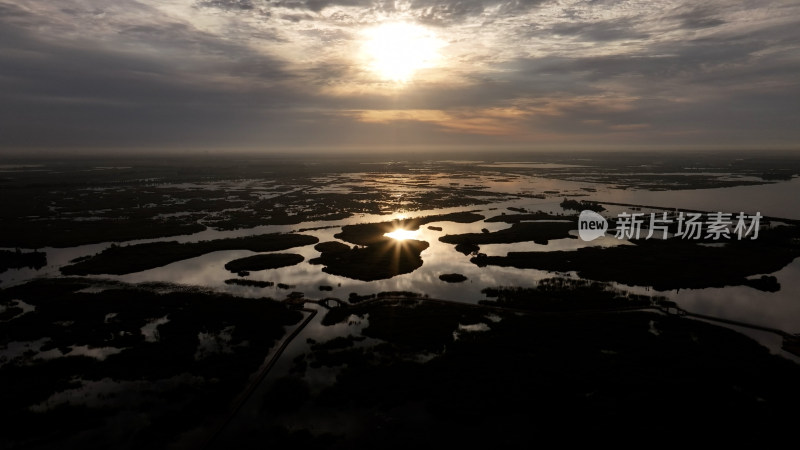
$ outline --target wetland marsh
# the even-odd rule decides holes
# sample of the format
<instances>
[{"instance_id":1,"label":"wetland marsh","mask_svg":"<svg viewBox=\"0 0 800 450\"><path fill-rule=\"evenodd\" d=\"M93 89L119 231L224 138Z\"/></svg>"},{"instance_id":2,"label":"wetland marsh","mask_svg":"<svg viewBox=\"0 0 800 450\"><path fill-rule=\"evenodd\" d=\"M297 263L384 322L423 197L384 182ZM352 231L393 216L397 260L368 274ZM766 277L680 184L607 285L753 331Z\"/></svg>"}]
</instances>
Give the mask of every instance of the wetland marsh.
<instances>
[{"instance_id":1,"label":"wetland marsh","mask_svg":"<svg viewBox=\"0 0 800 450\"><path fill-rule=\"evenodd\" d=\"M182 448L264 445L310 445L325 448L367 448L386 441L398 449L417 444L423 430L435 442L465 443L528 442L527 423L547 440L577 428L597 430L628 422L632 440L655 430L667 433L676 419L708 438L733 423L739 432L725 435L731 442L783 435L800 398L798 358L780 337L800 333L800 160L788 153L775 158L715 154L642 156L597 153L575 156L544 154L476 162L411 158L407 160L215 159L94 161L89 159L8 165L0 180L3 189L0 246L0 380L7 399L1 419L15 430L0 441L7 448L48 448L56 442ZM671 224L668 239L617 239L620 212L674 214L678 211L762 214L758 239L681 239ZM607 235L589 242L578 237L578 213L585 208L598 212L610 222ZM715 317L732 323L699 320L675 314L675 310ZM512 413L520 404L537 406L524 414Z\"/></svg>"}]
</instances>

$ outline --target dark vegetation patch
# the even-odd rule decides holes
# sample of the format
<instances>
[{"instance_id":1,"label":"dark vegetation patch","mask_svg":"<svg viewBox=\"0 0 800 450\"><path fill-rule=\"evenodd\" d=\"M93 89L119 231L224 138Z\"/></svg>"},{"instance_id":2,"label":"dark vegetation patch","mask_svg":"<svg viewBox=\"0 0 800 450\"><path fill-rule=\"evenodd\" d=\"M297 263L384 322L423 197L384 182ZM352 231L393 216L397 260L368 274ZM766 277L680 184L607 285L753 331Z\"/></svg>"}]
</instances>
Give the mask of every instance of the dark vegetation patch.
<instances>
[{"instance_id":1,"label":"dark vegetation patch","mask_svg":"<svg viewBox=\"0 0 800 450\"><path fill-rule=\"evenodd\" d=\"M518 242L533 241L539 244L545 245L552 239L575 238L568 233L576 228L576 224L572 222L519 222L514 224L509 228L493 232L469 233L454 235L446 235L439 238L442 242L459 245L460 244L472 246L487 244L512 243ZM475 247L462 247L462 251Z\"/></svg>"},{"instance_id":2,"label":"dark vegetation patch","mask_svg":"<svg viewBox=\"0 0 800 450\"><path fill-rule=\"evenodd\" d=\"M48 246L62 248L104 242L119 242L137 239L149 239L197 233L205 230L207 226L185 219L155 219L147 218L137 219L124 217L85 221L77 221L73 219L60 218L32 220L15 219L2 221L4 233L0 235L0 246L30 248L36 249Z\"/></svg>"},{"instance_id":3,"label":"dark vegetation patch","mask_svg":"<svg viewBox=\"0 0 800 450\"><path fill-rule=\"evenodd\" d=\"M61 272L66 275L111 274L124 274L137 272L166 265L178 261L200 256L209 252L225 250L248 250L257 252L276 251L313 244L319 241L316 237L298 234L276 234L272 234L235 238L220 239L209 241L202 241L193 243L159 242L119 246L114 245L90 258L61 268Z\"/></svg>"},{"instance_id":4,"label":"dark vegetation patch","mask_svg":"<svg viewBox=\"0 0 800 450\"><path fill-rule=\"evenodd\" d=\"M510 252L505 256L491 256L479 255L470 260L478 266L492 265L564 272L576 270L580 277L601 281L614 281L629 285L650 286L658 290L748 285L770 289L776 288L775 283L747 280L748 276L776 272L800 256L800 241L796 238L797 226L783 226L761 231L757 240L730 241L724 247L711 247L699 245L697 241L674 238L665 240L657 239L637 240L636 245L605 248L589 247L571 251L537 252Z\"/></svg>"},{"instance_id":5,"label":"dark vegetation patch","mask_svg":"<svg viewBox=\"0 0 800 450\"><path fill-rule=\"evenodd\" d=\"M235 285L264 288L274 286L274 282L266 281L253 280L239 279L228 279L224 282L229 285Z\"/></svg>"},{"instance_id":6,"label":"dark vegetation patch","mask_svg":"<svg viewBox=\"0 0 800 450\"><path fill-rule=\"evenodd\" d=\"M486 296L497 300L481 300L479 304L492 305L535 311L564 311L610 309L651 306L661 298L655 299L648 296L634 294L614 288L611 284L587 280L557 277L540 280L534 288L510 287L484 288L482 291Z\"/></svg>"},{"instance_id":7,"label":"dark vegetation patch","mask_svg":"<svg viewBox=\"0 0 800 450\"><path fill-rule=\"evenodd\" d=\"M408 166L366 168L355 161L328 161L324 164L309 165L299 160L277 160L268 157L243 160L209 160L188 157L175 159L130 159L123 162L128 167L111 170L95 170L97 166L117 166L122 160L104 158L42 161L44 170L22 170L4 174L0 179L4 194L0 200L0 247L40 248L45 246L66 247L102 242L120 242L198 233L209 227L220 229L247 228L262 225L298 224L309 221L340 220L356 214L382 214L396 209L399 203L394 191L399 184L407 187L401 205L408 211L482 204L508 198L507 194L484 192L478 187L437 187L428 182L435 174L413 173ZM349 193L325 192L333 184L347 185ZM446 164L437 169L454 176L459 174Z\"/></svg>"},{"instance_id":8,"label":"dark vegetation patch","mask_svg":"<svg viewBox=\"0 0 800 450\"><path fill-rule=\"evenodd\" d=\"M390 278L397 275L412 272L423 265L420 253L429 246L428 242L413 240L398 241L385 237L381 240L364 247L356 247L342 252L343 248L338 248L331 252L322 252L320 257L309 260L310 264L320 264L324 265L323 271L327 273L364 281L370 281Z\"/></svg>"},{"instance_id":9,"label":"dark vegetation patch","mask_svg":"<svg viewBox=\"0 0 800 450\"><path fill-rule=\"evenodd\" d=\"M242 209L227 211L204 221L216 229L227 230L250 228L265 225L293 225L313 221L325 221L342 220L349 217L353 214L340 208L361 212L368 212L363 203L357 202L364 197L368 198L374 196L364 196L344 194L322 194L310 195L301 193L291 192L272 199L255 201ZM315 208L299 210L282 205L302 205L306 199L310 199Z\"/></svg>"},{"instance_id":10,"label":"dark vegetation patch","mask_svg":"<svg viewBox=\"0 0 800 450\"><path fill-rule=\"evenodd\" d=\"M369 325L362 330L362 335L387 341L411 351L442 351L445 345L452 341L452 332L458 328L459 323L464 324L478 323L484 320L483 316L484 312L477 309L454 307L448 304L412 298L399 299L394 298L381 301L331 309L322 320L323 325L331 325L345 321L352 315L363 317L369 314ZM425 314L421 315L422 310Z\"/></svg>"},{"instance_id":11,"label":"dark vegetation patch","mask_svg":"<svg viewBox=\"0 0 800 450\"><path fill-rule=\"evenodd\" d=\"M280 268L298 264L304 260L303 256L297 254L279 253L272 253L268 254L262 254L236 259L225 264L225 269L235 273L242 271L255 271Z\"/></svg>"},{"instance_id":12,"label":"dark vegetation patch","mask_svg":"<svg viewBox=\"0 0 800 450\"><path fill-rule=\"evenodd\" d=\"M794 175L800 174L800 169L794 168L796 169L777 169L768 171L761 174L761 179L769 181L787 181L792 179Z\"/></svg>"},{"instance_id":13,"label":"dark vegetation patch","mask_svg":"<svg viewBox=\"0 0 800 450\"><path fill-rule=\"evenodd\" d=\"M339 228L339 226L335 225L328 225L324 226L320 226L307 228L301 228L295 231L300 233L304 232L321 230L326 229Z\"/></svg>"},{"instance_id":14,"label":"dark vegetation patch","mask_svg":"<svg viewBox=\"0 0 800 450\"><path fill-rule=\"evenodd\" d=\"M67 247L102 242L119 242L196 233L210 227L232 229L262 225L293 224L314 220L337 220L357 214L379 214L395 211L399 205L409 211L483 204L510 199L511 195L489 191L479 184L485 175L506 179L519 179L521 173L567 180L609 184L624 188L654 189L697 189L756 184L789 179L800 171L800 160L793 154L707 154L677 155L670 153L622 154L612 152L587 155L593 161L581 167L555 168L484 168L440 162L426 162L424 168L413 162L401 164L366 166L355 160L341 161L328 160L321 164L308 164L300 159L248 158L244 160L208 160L204 158L135 159L103 158L43 161L43 170L20 170L1 174L0 185L4 194L0 200L0 247L17 248ZM537 154L537 160L568 164L575 163L576 153L566 154ZM345 185L350 192L338 193L324 191L331 185ZM433 185L432 180L460 180L466 181L447 186ZM129 167L118 170L93 170L98 166L116 166L121 163ZM399 184L405 188L403 197L398 199L396 189ZM526 197L539 197L543 195L519 194ZM746 177L761 177L758 182Z\"/></svg>"},{"instance_id":15,"label":"dark vegetation patch","mask_svg":"<svg viewBox=\"0 0 800 450\"><path fill-rule=\"evenodd\" d=\"M346 225L342 227L342 232L335 235L336 238L341 239L354 244L363 245L369 245L383 242L387 239L392 239L384 236L384 234L400 229L411 230L417 230L421 226L433 222L440 222L445 221L461 223L472 223L483 219L485 217L471 212L454 213L396 220L385 222L364 224Z\"/></svg>"},{"instance_id":16,"label":"dark vegetation patch","mask_svg":"<svg viewBox=\"0 0 800 450\"><path fill-rule=\"evenodd\" d=\"M743 284L762 291L769 292L776 292L780 290L780 284L775 276L767 275L761 275L760 277L751 279L746 279Z\"/></svg>"},{"instance_id":17,"label":"dark vegetation patch","mask_svg":"<svg viewBox=\"0 0 800 450\"><path fill-rule=\"evenodd\" d=\"M457 283L462 282L467 280L468 278L462 274L454 273L447 274L443 274L439 275L439 279L446 282L451 283Z\"/></svg>"},{"instance_id":18,"label":"dark vegetation patch","mask_svg":"<svg viewBox=\"0 0 800 450\"><path fill-rule=\"evenodd\" d=\"M246 228L260 225L297 224L310 221L341 220L350 217L354 214L382 214L395 209L397 205L397 198L393 191L396 186L389 182L382 186L362 186L359 179L353 184L348 184L351 193L311 192L307 189L288 192L274 198L249 202L246 207L235 211L227 211L204 221L216 228L225 229ZM487 204L487 200L474 198L477 197L495 196L502 199L503 194L488 193L462 188L446 188L411 183L417 188L403 196L403 204L408 210L429 209L480 204ZM315 184L321 191L328 186L305 180L293 180L301 185ZM313 205L313 207L299 207L299 205Z\"/></svg>"},{"instance_id":19,"label":"dark vegetation patch","mask_svg":"<svg viewBox=\"0 0 800 450\"><path fill-rule=\"evenodd\" d=\"M408 291L382 291L376 294L376 298L389 298L394 297L411 298L415 298L422 297L422 294L414 292Z\"/></svg>"},{"instance_id":20,"label":"dark vegetation patch","mask_svg":"<svg viewBox=\"0 0 800 450\"><path fill-rule=\"evenodd\" d=\"M325 318L325 323L338 323L353 314L370 318L363 335L384 341L369 348L353 348L345 337L330 347L317 346L297 361L293 376L299 379L319 366L342 367L334 384L317 394L310 388L295 396L302 405L302 414L272 413L268 419L296 432L332 414L346 414L351 427L333 429L342 448L406 448L440 446L456 448L527 448L546 443L580 442L595 445L599 442L638 445L658 434L660 442L679 445L689 435L704 442L776 444L793 435L796 404L800 401L799 366L772 354L753 340L725 328L683 318L646 312L579 312L544 314L513 314L496 310L424 301L398 300L331 310ZM486 323L489 331L453 333L459 324ZM412 356L436 351L435 359L421 364ZM263 428L252 431L259 441L276 431ZM485 320L489 313L502 316L498 323Z\"/></svg>"},{"instance_id":21,"label":"dark vegetation patch","mask_svg":"<svg viewBox=\"0 0 800 450\"><path fill-rule=\"evenodd\" d=\"M337 253L350 251L351 247L347 245L337 241L320 242L314 246L315 250L320 252L331 253Z\"/></svg>"},{"instance_id":22,"label":"dark vegetation patch","mask_svg":"<svg viewBox=\"0 0 800 450\"><path fill-rule=\"evenodd\" d=\"M625 154L617 152L602 152L591 155L591 163L583 166L560 169L543 170L547 177L566 180L615 185L619 188L625 189L629 188L655 190L703 189L765 184L766 181L752 180L745 177L759 177L765 180L772 180L771 174L778 175L773 179L785 179L788 173L800 173L800 158L788 152L774 152L755 155L750 152L726 152L715 154L704 152L680 155L673 153L648 151L644 152ZM552 162L574 163L575 155L552 155Z\"/></svg>"},{"instance_id":23,"label":"dark vegetation patch","mask_svg":"<svg viewBox=\"0 0 800 450\"><path fill-rule=\"evenodd\" d=\"M479 252L480 248L479 246L474 244L468 243L460 243L455 246L455 250L466 255Z\"/></svg>"},{"instance_id":24,"label":"dark vegetation patch","mask_svg":"<svg viewBox=\"0 0 800 450\"><path fill-rule=\"evenodd\" d=\"M590 201L580 201L568 199L564 198L560 205L564 210L571 210L578 211L589 210L597 212L601 212L605 210L603 206L596 202Z\"/></svg>"},{"instance_id":25,"label":"dark vegetation patch","mask_svg":"<svg viewBox=\"0 0 800 450\"><path fill-rule=\"evenodd\" d=\"M524 221L543 220L561 220L570 219L574 220L575 216L569 216L553 214L540 211L534 213L516 214L507 214L503 213L500 215L485 219L485 222L493 222L516 223Z\"/></svg>"},{"instance_id":26,"label":"dark vegetation patch","mask_svg":"<svg viewBox=\"0 0 800 450\"><path fill-rule=\"evenodd\" d=\"M6 321L10 320L15 317L24 313L24 309L22 308L17 300L10 300L1 305L3 306L2 312L0 312L0 321Z\"/></svg>"},{"instance_id":27,"label":"dark vegetation patch","mask_svg":"<svg viewBox=\"0 0 800 450\"><path fill-rule=\"evenodd\" d=\"M309 342L313 350L331 351L351 348L355 342L359 342L363 341L367 338L363 336L357 336L350 335L346 336L339 336L324 342L317 342L309 337L308 343Z\"/></svg>"},{"instance_id":28,"label":"dark vegetation patch","mask_svg":"<svg viewBox=\"0 0 800 450\"><path fill-rule=\"evenodd\" d=\"M3 360L0 369L0 395L3 399L0 417L4 425L3 448L88 448L162 448L171 444L187 431L207 427L228 411L233 400L245 387L266 356L266 352L284 333L284 327L299 322L303 315L267 298L251 299L184 288L180 290L161 285L149 288L76 279L44 279L0 291L0 303L6 304L17 298L37 308L4 323L0 337L0 346L5 347L11 342L30 342L45 339L40 351L56 350L67 355L48 359L38 358L34 348L23 354ZM90 388L86 397L55 400L57 393L94 383L118 383L116 390L104 394ZM104 359L76 355L73 347L86 345L90 348L114 347L123 350ZM169 319L154 329L154 339L147 340L141 330L147 323L160 318ZM107 290L97 293L76 292L97 283ZM45 403L49 399L55 399L44 412L33 412L31 406Z\"/></svg>"},{"instance_id":29,"label":"dark vegetation patch","mask_svg":"<svg viewBox=\"0 0 800 450\"><path fill-rule=\"evenodd\" d=\"M23 252L18 249L14 251L0 250L0 273L4 272L10 269L16 269L26 267L37 270L45 266L47 263L46 253L37 251L31 252Z\"/></svg>"},{"instance_id":30,"label":"dark vegetation patch","mask_svg":"<svg viewBox=\"0 0 800 450\"><path fill-rule=\"evenodd\" d=\"M353 292L349 294L348 301L353 304L359 303L368 300L376 298L375 294L360 295L357 293Z\"/></svg>"}]
</instances>

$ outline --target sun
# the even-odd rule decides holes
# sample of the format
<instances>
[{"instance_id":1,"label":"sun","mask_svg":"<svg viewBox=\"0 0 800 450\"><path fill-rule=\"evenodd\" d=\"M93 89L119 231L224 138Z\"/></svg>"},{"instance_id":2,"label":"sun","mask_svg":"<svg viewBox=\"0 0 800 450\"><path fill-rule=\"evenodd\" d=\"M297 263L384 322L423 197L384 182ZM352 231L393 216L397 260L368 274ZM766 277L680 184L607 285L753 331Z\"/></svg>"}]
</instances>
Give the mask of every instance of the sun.
<instances>
[{"instance_id":1,"label":"sun","mask_svg":"<svg viewBox=\"0 0 800 450\"><path fill-rule=\"evenodd\" d=\"M409 239L413 239L418 238L419 230L413 231L399 228L391 232L383 234L385 236L401 241Z\"/></svg>"},{"instance_id":2,"label":"sun","mask_svg":"<svg viewBox=\"0 0 800 450\"><path fill-rule=\"evenodd\" d=\"M446 44L434 32L422 26L404 22L382 24L365 30L362 50L366 63L366 67L383 79L400 83L404 83L410 80L417 71L436 66L440 59L439 50Z\"/></svg>"}]
</instances>

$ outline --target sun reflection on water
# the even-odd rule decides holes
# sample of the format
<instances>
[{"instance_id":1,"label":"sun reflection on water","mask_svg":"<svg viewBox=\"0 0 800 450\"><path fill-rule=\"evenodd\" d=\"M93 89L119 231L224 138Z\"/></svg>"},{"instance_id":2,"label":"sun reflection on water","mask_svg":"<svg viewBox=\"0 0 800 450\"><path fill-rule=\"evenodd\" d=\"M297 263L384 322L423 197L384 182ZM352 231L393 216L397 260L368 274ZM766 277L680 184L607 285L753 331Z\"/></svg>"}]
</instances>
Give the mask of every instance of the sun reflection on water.
<instances>
[{"instance_id":1,"label":"sun reflection on water","mask_svg":"<svg viewBox=\"0 0 800 450\"><path fill-rule=\"evenodd\" d=\"M386 236L398 240L416 239L419 234L419 230L412 231L412 230L401 229L397 229L391 232L383 234Z\"/></svg>"}]
</instances>

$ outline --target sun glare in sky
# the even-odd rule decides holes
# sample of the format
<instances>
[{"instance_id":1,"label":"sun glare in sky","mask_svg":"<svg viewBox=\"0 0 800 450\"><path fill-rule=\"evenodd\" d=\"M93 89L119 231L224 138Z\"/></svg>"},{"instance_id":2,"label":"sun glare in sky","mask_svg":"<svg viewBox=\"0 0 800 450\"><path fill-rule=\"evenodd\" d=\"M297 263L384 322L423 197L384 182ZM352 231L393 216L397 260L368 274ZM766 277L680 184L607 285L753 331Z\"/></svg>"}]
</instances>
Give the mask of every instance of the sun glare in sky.
<instances>
[{"instance_id":1,"label":"sun glare in sky","mask_svg":"<svg viewBox=\"0 0 800 450\"><path fill-rule=\"evenodd\" d=\"M409 81L417 71L436 66L440 59L439 51L446 43L437 37L435 33L422 26L403 22L397 23L385 23L364 31L364 43L362 49L366 62L367 68L376 74L382 79L402 83Z\"/></svg>"},{"instance_id":2,"label":"sun glare in sky","mask_svg":"<svg viewBox=\"0 0 800 450\"><path fill-rule=\"evenodd\" d=\"M385 234L385 236L392 238L396 240L416 239L418 236L419 230L414 231L410 230L402 229L395 229L397 230Z\"/></svg>"}]
</instances>

